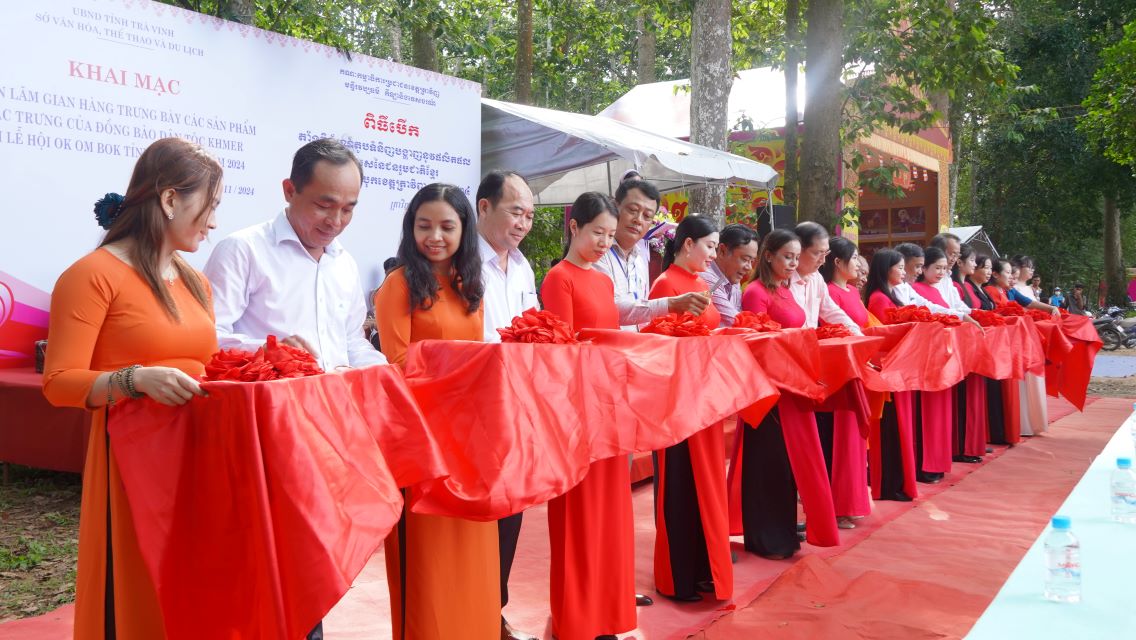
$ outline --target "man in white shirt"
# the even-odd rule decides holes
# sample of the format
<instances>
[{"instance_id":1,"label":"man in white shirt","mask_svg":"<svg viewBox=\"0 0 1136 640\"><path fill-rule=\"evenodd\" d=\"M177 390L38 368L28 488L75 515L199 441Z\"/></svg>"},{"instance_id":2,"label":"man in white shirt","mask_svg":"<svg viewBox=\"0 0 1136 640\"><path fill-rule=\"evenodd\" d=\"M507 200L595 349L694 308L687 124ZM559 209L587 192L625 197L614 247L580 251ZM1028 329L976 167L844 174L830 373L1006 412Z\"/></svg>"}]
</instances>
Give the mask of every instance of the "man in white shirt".
<instances>
[{"instance_id":1,"label":"man in white shirt","mask_svg":"<svg viewBox=\"0 0 1136 640\"><path fill-rule=\"evenodd\" d=\"M517 247L532 228L534 213L533 194L523 177L512 171L492 171L483 178L476 193L480 255L482 259L482 278L485 288L482 301L484 312L484 339L488 342L500 342L500 336L496 329L509 326L513 318L530 308L539 308L533 269ZM508 583L522 522L522 512L498 521L501 599L502 608L509 602ZM502 616L501 639L536 640L534 636L513 629Z\"/></svg>"},{"instance_id":2,"label":"man in white shirt","mask_svg":"<svg viewBox=\"0 0 1136 640\"><path fill-rule=\"evenodd\" d=\"M742 224L729 224L720 233L715 260L708 269L698 274L712 291L711 299L720 315L720 326L725 327L733 326L735 318L740 311L741 299L741 282L752 275L758 256L759 243L757 233L751 228Z\"/></svg>"},{"instance_id":3,"label":"man in white shirt","mask_svg":"<svg viewBox=\"0 0 1136 640\"><path fill-rule=\"evenodd\" d=\"M335 139L319 139L302 146L294 155L291 174L282 184L286 208L273 219L239 231L217 243L203 271L211 283L219 346L225 348L257 349L269 334L284 337L281 342L309 351L325 371L346 366L356 367L386 363L386 358L372 346L363 333L367 310L357 264L336 239L351 221L362 183L362 167L354 154ZM307 635L308 640L323 640L322 621Z\"/></svg>"},{"instance_id":4,"label":"man in white shirt","mask_svg":"<svg viewBox=\"0 0 1136 640\"><path fill-rule=\"evenodd\" d=\"M611 278L614 284L615 300L619 313L619 319L623 329L635 331L639 325L670 312L701 314L708 304L707 296L691 293L665 298L647 300L650 288L649 263L649 249L643 238L653 225L660 199L659 191L649 182L632 178L621 183L615 194L615 201L619 209L619 217L614 244L605 256L595 263L594 267Z\"/></svg>"},{"instance_id":5,"label":"man in white shirt","mask_svg":"<svg viewBox=\"0 0 1136 640\"><path fill-rule=\"evenodd\" d=\"M801 250L797 270L790 280L790 290L795 300L805 314L805 327L816 328L822 319L828 324L843 324L853 335L862 335L860 328L840 307L829 295L827 284L819 272L829 252L829 234L824 227L814 222L808 221L799 223L793 230L800 240Z\"/></svg>"},{"instance_id":6,"label":"man in white shirt","mask_svg":"<svg viewBox=\"0 0 1136 640\"><path fill-rule=\"evenodd\" d=\"M290 177L282 181L286 208L273 219L233 233L216 245L204 270L211 284L219 344L222 348L257 349L270 334L282 337L282 342L311 352L324 370L386 363L385 357L373 347L363 334L366 306L357 264L336 238L350 223L361 187L362 169L354 154L336 140L322 139L306 144L295 153Z\"/></svg>"}]
</instances>

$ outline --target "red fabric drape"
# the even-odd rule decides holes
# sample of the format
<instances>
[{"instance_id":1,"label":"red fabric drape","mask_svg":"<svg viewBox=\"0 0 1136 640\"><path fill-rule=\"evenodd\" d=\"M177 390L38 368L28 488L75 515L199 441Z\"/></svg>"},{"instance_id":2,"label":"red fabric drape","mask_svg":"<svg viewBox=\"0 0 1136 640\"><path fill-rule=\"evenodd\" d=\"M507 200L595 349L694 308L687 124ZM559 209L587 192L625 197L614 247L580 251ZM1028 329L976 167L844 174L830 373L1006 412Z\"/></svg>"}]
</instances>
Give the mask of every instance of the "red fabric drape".
<instances>
[{"instance_id":1,"label":"red fabric drape","mask_svg":"<svg viewBox=\"0 0 1136 640\"><path fill-rule=\"evenodd\" d=\"M411 508L417 512L489 520L511 515L565 493L584 477L591 462L635 452L659 450L671 446L753 404L763 414L776 401L777 391L754 362L742 340L726 336L674 338L666 336L596 329L580 333L590 342L578 345L502 344L427 340L412 345L405 369L407 381L445 458L447 477L411 487Z\"/></svg>"},{"instance_id":2,"label":"red fabric drape","mask_svg":"<svg viewBox=\"0 0 1136 640\"><path fill-rule=\"evenodd\" d=\"M1096 356L1101 347L1101 342L1089 316L1067 315L1061 317L1060 321L1048 321L1038 322L1039 329L1045 324L1055 324L1069 343L1069 349L1059 357L1047 355L1049 361L1046 371L1047 393L1054 395L1061 394L1081 411L1084 407L1087 388Z\"/></svg>"},{"instance_id":3,"label":"red fabric drape","mask_svg":"<svg viewBox=\"0 0 1136 640\"><path fill-rule=\"evenodd\" d=\"M400 493L375 436L380 432L424 429L397 368L378 366L340 374L262 383L203 383L209 395L179 407L166 407L146 399L113 406L108 431L131 509L141 550L158 592L169 638L300 638L333 607L397 521L403 504ZM352 385L363 386L373 399L365 413L353 399Z\"/></svg>"},{"instance_id":4,"label":"red fabric drape","mask_svg":"<svg viewBox=\"0 0 1136 640\"><path fill-rule=\"evenodd\" d=\"M984 355L983 333L979 327L966 323L955 326L946 326L936 322L912 323L905 329L897 329L900 325L865 328L865 335L885 337L880 377L884 387L868 387L876 391L902 391L906 390L939 391L952 387L973 370Z\"/></svg>"}]
</instances>

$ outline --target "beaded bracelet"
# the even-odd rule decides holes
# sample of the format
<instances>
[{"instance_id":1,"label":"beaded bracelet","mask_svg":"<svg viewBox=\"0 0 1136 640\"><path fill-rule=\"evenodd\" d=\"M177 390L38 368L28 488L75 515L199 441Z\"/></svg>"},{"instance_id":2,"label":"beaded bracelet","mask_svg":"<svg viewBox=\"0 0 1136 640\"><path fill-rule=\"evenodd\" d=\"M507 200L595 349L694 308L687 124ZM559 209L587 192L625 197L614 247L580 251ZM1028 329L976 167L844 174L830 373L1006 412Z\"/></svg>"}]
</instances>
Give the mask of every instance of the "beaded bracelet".
<instances>
[{"instance_id":1,"label":"beaded bracelet","mask_svg":"<svg viewBox=\"0 0 1136 640\"><path fill-rule=\"evenodd\" d=\"M143 397L144 394L137 392L134 383L135 370L139 369L141 365L132 365L124 370L124 375L126 382L126 386L129 397L135 399Z\"/></svg>"},{"instance_id":2,"label":"beaded bracelet","mask_svg":"<svg viewBox=\"0 0 1136 640\"><path fill-rule=\"evenodd\" d=\"M119 371L110 372L107 382L106 395L106 405L109 406L114 404L115 400L113 396L113 388L116 383L116 378L119 374Z\"/></svg>"},{"instance_id":3,"label":"beaded bracelet","mask_svg":"<svg viewBox=\"0 0 1136 640\"><path fill-rule=\"evenodd\" d=\"M140 368L140 365L133 365L129 367L125 367L115 372L118 376L117 384L123 396L135 399L140 398L144 395L136 391L134 384L134 373L136 369Z\"/></svg>"}]
</instances>

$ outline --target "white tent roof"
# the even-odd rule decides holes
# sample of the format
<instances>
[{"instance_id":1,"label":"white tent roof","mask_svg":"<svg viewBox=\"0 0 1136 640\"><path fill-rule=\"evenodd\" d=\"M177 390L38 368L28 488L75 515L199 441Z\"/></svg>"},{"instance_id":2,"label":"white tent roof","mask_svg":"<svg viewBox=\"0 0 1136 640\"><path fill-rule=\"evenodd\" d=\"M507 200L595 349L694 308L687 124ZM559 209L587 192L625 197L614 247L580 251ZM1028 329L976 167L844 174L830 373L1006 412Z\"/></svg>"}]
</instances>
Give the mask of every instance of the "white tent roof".
<instances>
[{"instance_id":1,"label":"white tent roof","mask_svg":"<svg viewBox=\"0 0 1136 640\"><path fill-rule=\"evenodd\" d=\"M962 244L970 244L981 249L985 249L984 253L992 257L1000 257L990 238L981 225L976 226L956 227L948 229L948 232L959 237Z\"/></svg>"},{"instance_id":2,"label":"white tent roof","mask_svg":"<svg viewBox=\"0 0 1136 640\"><path fill-rule=\"evenodd\" d=\"M776 184L778 174L770 166L722 151L718 151L627 125L611 119L491 100L482 98L482 170L505 168L517 171L528 179L540 204L570 204L583 191L613 193L623 172L633 167L663 191L681 189L687 186L711 183L742 184L765 190Z\"/></svg>"},{"instance_id":3,"label":"white tent roof","mask_svg":"<svg viewBox=\"0 0 1136 640\"><path fill-rule=\"evenodd\" d=\"M680 80L637 85L598 115L645 129L666 136L680 138L689 138L690 80ZM739 71L733 81L729 98L727 125L732 128L744 116L751 121L755 129L770 129L785 126L785 94L784 71L768 67ZM803 113L805 102L805 76L803 72L798 75L798 123Z\"/></svg>"}]
</instances>

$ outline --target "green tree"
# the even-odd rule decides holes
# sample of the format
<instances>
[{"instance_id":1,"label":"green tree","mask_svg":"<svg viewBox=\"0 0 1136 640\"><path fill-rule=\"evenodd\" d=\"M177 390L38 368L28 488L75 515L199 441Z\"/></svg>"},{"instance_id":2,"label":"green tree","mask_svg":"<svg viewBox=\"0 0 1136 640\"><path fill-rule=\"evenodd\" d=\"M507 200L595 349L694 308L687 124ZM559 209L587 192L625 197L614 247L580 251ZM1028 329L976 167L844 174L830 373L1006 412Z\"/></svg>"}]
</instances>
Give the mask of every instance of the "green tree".
<instances>
[{"instance_id":1,"label":"green tree","mask_svg":"<svg viewBox=\"0 0 1136 640\"><path fill-rule=\"evenodd\" d=\"M1130 168L1119 165L1095 150L1076 125L1101 61L1102 51L1122 36L1121 25L1133 15L1136 4L1130 0L1115 2L1104 0L1005 1L993 36L1009 60L1020 67L1019 82L1031 90L1014 92L1004 104L990 104L964 119L964 135L974 140L973 161L964 166L959 207L963 222L984 225L1005 253L1034 255L1042 277L1052 279L1054 274L1086 282L1091 292L1100 279L1108 281L1112 301L1124 301L1123 243L1123 219L1132 215L1136 184Z\"/></svg>"},{"instance_id":2,"label":"green tree","mask_svg":"<svg viewBox=\"0 0 1136 640\"><path fill-rule=\"evenodd\" d=\"M1118 163L1136 168L1136 22L1130 22L1124 26L1123 38L1103 50L1100 65L1095 74L1090 92L1083 102L1086 113L1080 118L1080 129L1106 157Z\"/></svg>"}]
</instances>

